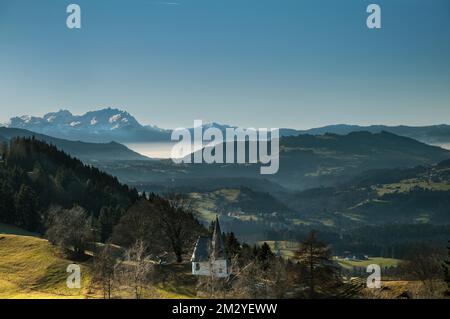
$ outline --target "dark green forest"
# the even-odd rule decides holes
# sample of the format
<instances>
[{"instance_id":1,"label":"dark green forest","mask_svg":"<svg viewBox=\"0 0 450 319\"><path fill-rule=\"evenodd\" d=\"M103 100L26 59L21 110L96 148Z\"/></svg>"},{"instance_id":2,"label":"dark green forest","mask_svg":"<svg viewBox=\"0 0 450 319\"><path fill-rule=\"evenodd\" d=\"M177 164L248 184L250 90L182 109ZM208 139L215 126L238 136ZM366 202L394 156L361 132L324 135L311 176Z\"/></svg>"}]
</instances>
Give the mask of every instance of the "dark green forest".
<instances>
[{"instance_id":1,"label":"dark green forest","mask_svg":"<svg viewBox=\"0 0 450 319\"><path fill-rule=\"evenodd\" d=\"M92 217L99 218L108 210L124 210L134 203L139 197L138 191L120 183L116 178L102 172L96 168L89 166L57 149L56 147L31 138L15 138L10 141L9 145L3 144L1 150L0 177L0 222L15 225L34 232L43 232L45 228L46 212L50 206L55 205L65 208L70 208L77 204L84 208Z\"/></svg>"}]
</instances>

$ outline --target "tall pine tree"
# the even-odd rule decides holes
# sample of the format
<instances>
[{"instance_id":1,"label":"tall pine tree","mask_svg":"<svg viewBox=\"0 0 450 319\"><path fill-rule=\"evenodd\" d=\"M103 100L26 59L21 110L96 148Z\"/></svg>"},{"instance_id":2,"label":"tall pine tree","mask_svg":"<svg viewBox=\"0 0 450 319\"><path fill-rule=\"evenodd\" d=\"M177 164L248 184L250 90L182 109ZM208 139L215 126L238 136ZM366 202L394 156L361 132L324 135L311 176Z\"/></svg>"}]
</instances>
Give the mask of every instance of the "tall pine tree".
<instances>
[{"instance_id":1,"label":"tall pine tree","mask_svg":"<svg viewBox=\"0 0 450 319\"><path fill-rule=\"evenodd\" d=\"M19 191L15 197L15 201L16 221L17 225L31 231L38 231L41 226L41 217L38 210L38 196L28 185L22 184Z\"/></svg>"}]
</instances>

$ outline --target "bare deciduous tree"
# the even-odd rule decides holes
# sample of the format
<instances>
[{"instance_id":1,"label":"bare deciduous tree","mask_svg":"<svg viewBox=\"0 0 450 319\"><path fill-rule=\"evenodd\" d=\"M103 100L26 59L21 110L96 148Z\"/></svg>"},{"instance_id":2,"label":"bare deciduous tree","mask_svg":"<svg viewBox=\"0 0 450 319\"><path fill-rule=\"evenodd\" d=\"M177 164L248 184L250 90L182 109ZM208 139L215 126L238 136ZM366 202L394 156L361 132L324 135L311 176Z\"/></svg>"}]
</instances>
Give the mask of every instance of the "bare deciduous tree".
<instances>
[{"instance_id":1,"label":"bare deciduous tree","mask_svg":"<svg viewBox=\"0 0 450 319\"><path fill-rule=\"evenodd\" d=\"M408 278L419 281L424 285L419 297L424 298L431 298L436 297L437 281L442 281L444 278L444 272L442 267L443 259L442 253L436 249L423 245L417 245L412 248L405 261L400 264L398 271Z\"/></svg>"},{"instance_id":2,"label":"bare deciduous tree","mask_svg":"<svg viewBox=\"0 0 450 319\"><path fill-rule=\"evenodd\" d=\"M78 206L75 206L69 210L58 207L52 207L49 211L47 237L51 243L57 245L67 254L77 259L83 257L88 244L93 241L95 238L90 219L84 209Z\"/></svg>"},{"instance_id":3,"label":"bare deciduous tree","mask_svg":"<svg viewBox=\"0 0 450 319\"><path fill-rule=\"evenodd\" d=\"M331 258L331 251L329 246L317 239L317 232L312 231L305 240L301 243L299 248L295 255L297 261L300 268L299 281L300 285L306 285L309 292L308 297L312 299L318 297L319 290L322 295L332 295L335 287L341 285L341 280L338 273L338 267L333 262Z\"/></svg>"},{"instance_id":4,"label":"bare deciduous tree","mask_svg":"<svg viewBox=\"0 0 450 319\"><path fill-rule=\"evenodd\" d=\"M100 284L103 292L104 299L112 299L112 293L116 277L116 259L113 253L112 247L110 244L106 244L103 248L99 250L98 254L94 258L94 280Z\"/></svg>"},{"instance_id":5,"label":"bare deciduous tree","mask_svg":"<svg viewBox=\"0 0 450 319\"><path fill-rule=\"evenodd\" d=\"M126 251L125 255L125 259L124 263L125 269L124 273L126 280L132 288L136 299L142 299L144 291L149 286L151 273L153 272L154 266L150 259L148 258L147 253L147 248L145 244L142 240L138 240L133 246Z\"/></svg>"},{"instance_id":6,"label":"bare deciduous tree","mask_svg":"<svg viewBox=\"0 0 450 319\"><path fill-rule=\"evenodd\" d=\"M187 203L183 196L173 196L168 200L157 197L150 196L151 200L142 200L133 205L121 219L119 223L115 228L113 236L113 242L123 246L129 247L137 240L141 240L145 242L149 252L156 255L172 252L177 262L183 262L183 257L192 248L192 244L198 236L205 232L204 228L200 224L195 218Z\"/></svg>"},{"instance_id":7,"label":"bare deciduous tree","mask_svg":"<svg viewBox=\"0 0 450 319\"><path fill-rule=\"evenodd\" d=\"M448 256L444 263L444 266L445 280L447 284L447 288L446 295L449 296L450 296L450 246L447 247L448 251ZM450 245L450 241L449 239L449 243Z\"/></svg>"},{"instance_id":8,"label":"bare deciduous tree","mask_svg":"<svg viewBox=\"0 0 450 319\"><path fill-rule=\"evenodd\" d=\"M186 196L173 194L167 196L167 201L159 201L159 208L160 214L158 214L161 229L168 241L171 249L175 256L178 263L183 262L183 256L186 252L187 248L191 248L192 244L198 236L203 230L202 226L198 223L193 214L191 202Z\"/></svg>"}]
</instances>

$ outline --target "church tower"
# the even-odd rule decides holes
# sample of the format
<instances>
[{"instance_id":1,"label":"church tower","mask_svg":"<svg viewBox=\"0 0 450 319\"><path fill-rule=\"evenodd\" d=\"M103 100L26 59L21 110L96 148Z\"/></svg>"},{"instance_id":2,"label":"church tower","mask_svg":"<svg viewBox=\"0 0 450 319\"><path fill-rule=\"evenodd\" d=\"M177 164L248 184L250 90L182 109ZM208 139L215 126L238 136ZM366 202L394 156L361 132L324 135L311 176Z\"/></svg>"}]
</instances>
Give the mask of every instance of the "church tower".
<instances>
[{"instance_id":1,"label":"church tower","mask_svg":"<svg viewBox=\"0 0 450 319\"><path fill-rule=\"evenodd\" d=\"M230 265L225 248L218 216L216 217L212 237L199 237L196 244L193 255L191 259L192 265L192 271L193 275L204 276L212 276L222 278L230 277L231 272Z\"/></svg>"}]
</instances>

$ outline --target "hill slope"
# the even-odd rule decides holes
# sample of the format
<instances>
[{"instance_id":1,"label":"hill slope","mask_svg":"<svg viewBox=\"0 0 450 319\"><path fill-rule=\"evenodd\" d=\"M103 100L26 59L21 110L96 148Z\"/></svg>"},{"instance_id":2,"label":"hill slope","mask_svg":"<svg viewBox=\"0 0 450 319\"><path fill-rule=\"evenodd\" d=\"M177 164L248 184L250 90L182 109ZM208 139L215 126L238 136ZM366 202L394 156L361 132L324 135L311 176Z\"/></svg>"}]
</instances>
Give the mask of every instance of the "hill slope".
<instances>
[{"instance_id":1,"label":"hill slope","mask_svg":"<svg viewBox=\"0 0 450 319\"><path fill-rule=\"evenodd\" d=\"M417 127L411 126L392 126L378 125L364 126L340 124L338 125L332 125L300 131L284 130L284 135L312 134L310 135L322 135L327 133L338 134L348 134L352 132L363 131L367 131L372 133L389 132L398 135L412 138L428 144L450 143L450 125L434 125Z\"/></svg>"},{"instance_id":2,"label":"hill slope","mask_svg":"<svg viewBox=\"0 0 450 319\"><path fill-rule=\"evenodd\" d=\"M356 132L346 135L326 134L321 136L305 135L286 137L280 139L280 161L278 174L264 176L264 177L285 187L296 189L304 189L313 187L334 185L343 181L347 180L361 172L372 169L408 167L433 164L441 161L450 158L450 151L422 143L410 138L400 136L386 132L373 134L368 132ZM225 176L230 177L260 177L259 165L236 165L230 164L224 165L218 164L206 165L187 166L188 170L184 175L194 172L198 176L208 175L215 177ZM224 158L226 158L226 148L224 143L218 146L223 148Z\"/></svg>"},{"instance_id":3,"label":"hill slope","mask_svg":"<svg viewBox=\"0 0 450 319\"><path fill-rule=\"evenodd\" d=\"M15 235L0 234L0 299L9 298L35 298L42 299L65 298L81 298L96 297L93 295L89 294L90 272L87 266L81 264L82 272L82 289L68 289L66 283L68 273L66 272L67 266L74 262L58 257L56 249L49 244L47 240L41 239L36 237ZM7 227L2 226L3 230Z\"/></svg>"},{"instance_id":4,"label":"hill slope","mask_svg":"<svg viewBox=\"0 0 450 319\"><path fill-rule=\"evenodd\" d=\"M433 166L420 166L408 169L391 169L375 170L364 172L346 183L335 187L321 188L312 189L286 196L284 200L291 209L295 209L302 218L315 218L332 219L334 226L345 228L360 224L415 223L426 223L446 225L450 223L450 165L448 160Z\"/></svg>"},{"instance_id":5,"label":"hill slope","mask_svg":"<svg viewBox=\"0 0 450 319\"><path fill-rule=\"evenodd\" d=\"M210 192L198 192L190 193L189 196L196 211L200 213L200 217L204 220L210 222L215 219L216 214L226 214L222 218L226 220L228 219L227 215L231 212L230 217L240 220L247 220L258 219L258 216L270 215L274 212L284 214L293 212L288 207L268 193L257 192L245 187L236 189L230 188L217 190Z\"/></svg>"},{"instance_id":6,"label":"hill slope","mask_svg":"<svg viewBox=\"0 0 450 319\"><path fill-rule=\"evenodd\" d=\"M103 298L102 292L92 280L92 259L82 263L73 261L60 257L58 250L47 241L17 227L0 224L0 299L98 299ZM187 264L166 265L163 270L167 277L176 278L157 284L154 291L147 297L151 298L172 299L196 298L196 278L191 275L191 264ZM69 275L66 271L68 266L75 263L81 266L81 289L68 289L66 282ZM114 296L121 299L133 298L132 292L128 289L121 288L114 291Z\"/></svg>"},{"instance_id":7,"label":"hill slope","mask_svg":"<svg viewBox=\"0 0 450 319\"><path fill-rule=\"evenodd\" d=\"M16 137L25 137L30 138L34 136L36 139L54 145L72 156L88 162L120 160L148 160L149 158L139 154L116 142L102 143L89 143L77 141L71 141L52 137L22 129L0 127L0 142L8 141Z\"/></svg>"},{"instance_id":8,"label":"hill slope","mask_svg":"<svg viewBox=\"0 0 450 319\"><path fill-rule=\"evenodd\" d=\"M125 209L135 202L139 196L135 190L131 190L128 186L120 184L117 179L102 172L95 168L88 166L60 151L55 147L34 139L17 138L12 140L5 154L5 161L0 161L0 222L16 225L30 231L42 231L45 223L45 214L50 205L55 205L70 208L74 205L80 205L92 215L98 217L103 207L110 207L118 209Z\"/></svg>"}]
</instances>

